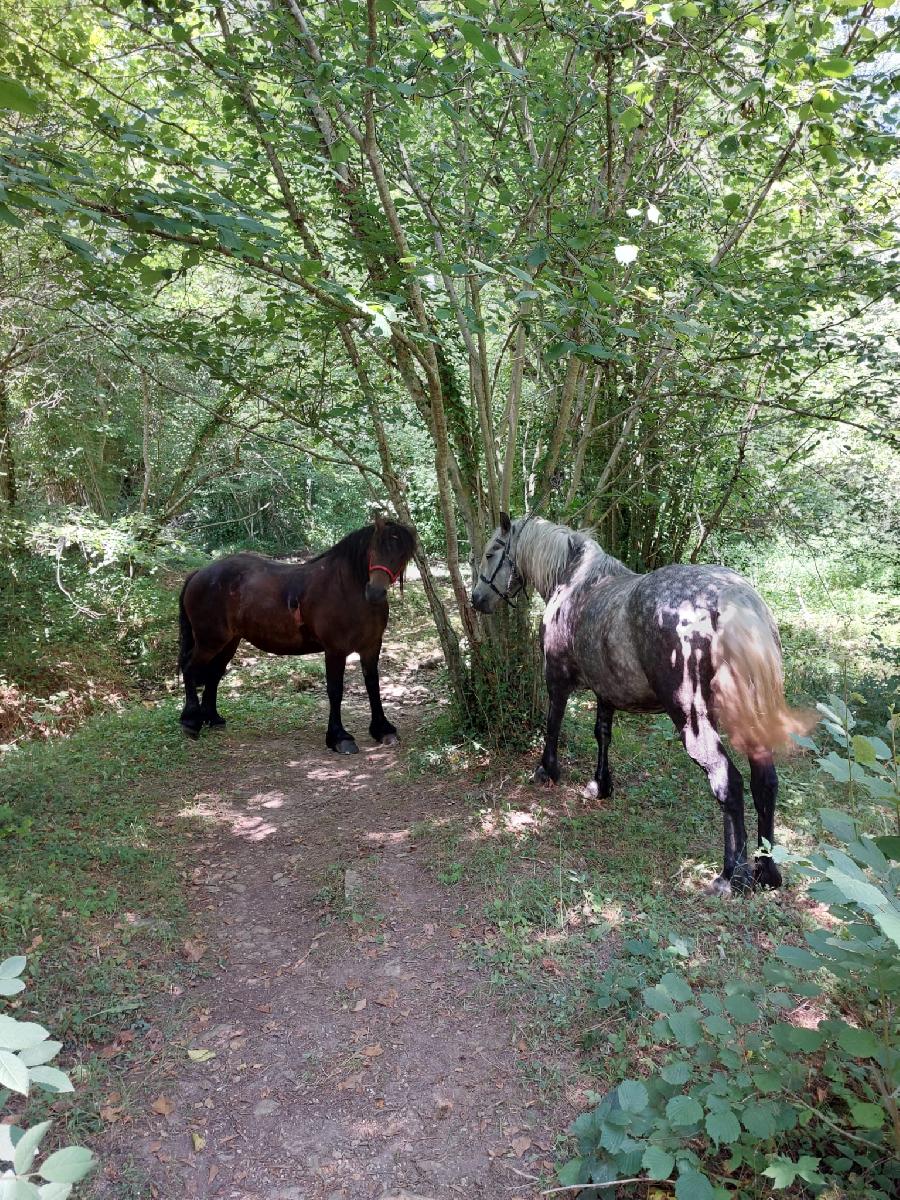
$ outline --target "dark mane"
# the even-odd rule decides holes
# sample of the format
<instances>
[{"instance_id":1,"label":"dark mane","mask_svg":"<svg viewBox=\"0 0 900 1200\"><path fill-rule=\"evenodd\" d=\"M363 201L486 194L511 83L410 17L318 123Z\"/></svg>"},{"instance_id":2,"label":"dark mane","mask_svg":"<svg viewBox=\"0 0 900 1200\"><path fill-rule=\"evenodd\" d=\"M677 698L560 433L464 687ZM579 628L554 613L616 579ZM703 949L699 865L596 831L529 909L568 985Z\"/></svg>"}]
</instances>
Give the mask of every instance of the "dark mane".
<instances>
[{"instance_id":1,"label":"dark mane","mask_svg":"<svg viewBox=\"0 0 900 1200\"><path fill-rule=\"evenodd\" d=\"M348 534L331 548L313 557L307 562L316 562L326 558L342 560L349 565L354 577L363 585L368 581L370 554L372 546L380 540L378 526L370 524ZM401 523L386 519L383 530L395 533L398 537L406 557L411 558L416 546L416 536L414 531Z\"/></svg>"}]
</instances>

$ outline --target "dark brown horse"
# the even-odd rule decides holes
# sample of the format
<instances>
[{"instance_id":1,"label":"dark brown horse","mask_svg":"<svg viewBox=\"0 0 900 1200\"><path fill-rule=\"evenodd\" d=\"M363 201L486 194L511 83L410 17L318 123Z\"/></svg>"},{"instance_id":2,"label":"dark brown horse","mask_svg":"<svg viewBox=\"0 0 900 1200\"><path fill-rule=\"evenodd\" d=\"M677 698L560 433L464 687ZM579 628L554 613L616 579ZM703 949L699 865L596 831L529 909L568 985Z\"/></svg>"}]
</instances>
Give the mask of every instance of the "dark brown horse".
<instances>
[{"instance_id":1,"label":"dark brown horse","mask_svg":"<svg viewBox=\"0 0 900 1200\"><path fill-rule=\"evenodd\" d=\"M358 652L372 711L370 735L384 745L399 741L395 727L385 717L380 698L378 662L389 613L386 590L401 577L416 547L416 532L402 524L377 518L374 524L350 533L332 548L303 564L287 564L252 553L235 554L216 561L187 577L180 599L180 665L187 699L179 720L188 735L197 737L203 725L218 726L226 724L217 710L217 687L242 638L262 650L279 655L300 655L324 652L330 712L325 744L338 753L358 753L358 745L340 721L346 656ZM198 697L199 686L203 687L202 702Z\"/></svg>"}]
</instances>

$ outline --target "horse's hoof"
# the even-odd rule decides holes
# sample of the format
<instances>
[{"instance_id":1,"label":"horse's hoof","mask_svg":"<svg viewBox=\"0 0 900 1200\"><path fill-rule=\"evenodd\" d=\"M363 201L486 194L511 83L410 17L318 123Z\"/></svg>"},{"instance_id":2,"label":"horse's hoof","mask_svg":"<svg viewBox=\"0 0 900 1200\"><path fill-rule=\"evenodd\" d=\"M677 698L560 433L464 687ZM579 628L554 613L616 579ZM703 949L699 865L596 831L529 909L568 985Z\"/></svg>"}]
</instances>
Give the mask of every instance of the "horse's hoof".
<instances>
[{"instance_id":1,"label":"horse's hoof","mask_svg":"<svg viewBox=\"0 0 900 1200\"><path fill-rule=\"evenodd\" d=\"M209 728L220 729L226 727L226 720L218 714L213 715L213 716L205 718L204 722Z\"/></svg>"},{"instance_id":2,"label":"horse's hoof","mask_svg":"<svg viewBox=\"0 0 900 1200\"><path fill-rule=\"evenodd\" d=\"M552 785L558 782L559 775L555 778L548 773L541 764L535 770L533 777L533 782L539 784Z\"/></svg>"},{"instance_id":3,"label":"horse's hoof","mask_svg":"<svg viewBox=\"0 0 900 1200\"><path fill-rule=\"evenodd\" d=\"M726 897L732 895L732 885L730 881L719 875L705 890L707 895Z\"/></svg>"},{"instance_id":4,"label":"horse's hoof","mask_svg":"<svg viewBox=\"0 0 900 1200\"><path fill-rule=\"evenodd\" d=\"M756 860L754 868L754 875L755 885L760 888L776 889L781 887L783 882L782 875L772 860L768 858L761 858Z\"/></svg>"},{"instance_id":5,"label":"horse's hoof","mask_svg":"<svg viewBox=\"0 0 900 1200\"><path fill-rule=\"evenodd\" d=\"M181 725L184 735L193 740L199 739L200 733L200 726L192 726L182 722Z\"/></svg>"},{"instance_id":6,"label":"horse's hoof","mask_svg":"<svg viewBox=\"0 0 900 1200\"><path fill-rule=\"evenodd\" d=\"M396 745L400 743L400 738L396 732L384 734L379 740L380 745L387 746Z\"/></svg>"},{"instance_id":7,"label":"horse's hoof","mask_svg":"<svg viewBox=\"0 0 900 1200\"><path fill-rule=\"evenodd\" d=\"M359 747L352 738L339 741L333 748L337 754L355 754L359 753Z\"/></svg>"}]
</instances>

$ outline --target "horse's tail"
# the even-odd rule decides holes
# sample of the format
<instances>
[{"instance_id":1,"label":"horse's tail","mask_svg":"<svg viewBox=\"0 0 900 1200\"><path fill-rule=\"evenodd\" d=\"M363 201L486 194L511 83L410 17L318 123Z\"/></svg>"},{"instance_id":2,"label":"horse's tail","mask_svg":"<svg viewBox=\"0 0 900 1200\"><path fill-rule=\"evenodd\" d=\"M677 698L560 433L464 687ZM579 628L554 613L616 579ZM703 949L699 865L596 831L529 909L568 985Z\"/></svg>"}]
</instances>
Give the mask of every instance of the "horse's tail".
<instances>
[{"instance_id":1,"label":"horse's tail","mask_svg":"<svg viewBox=\"0 0 900 1200\"><path fill-rule=\"evenodd\" d=\"M764 604L754 596L734 597L720 608L719 634L714 652L712 691L716 714L736 749L752 757L761 757L777 751L786 752L796 747L790 735L807 733L820 719L814 711L790 709L785 701L781 650L775 623Z\"/></svg>"},{"instance_id":2,"label":"horse's tail","mask_svg":"<svg viewBox=\"0 0 900 1200\"><path fill-rule=\"evenodd\" d=\"M183 675L191 657L194 646L194 636L193 629L185 608L184 597L188 586L196 572L192 572L186 579L179 596L179 642L178 669Z\"/></svg>"}]
</instances>

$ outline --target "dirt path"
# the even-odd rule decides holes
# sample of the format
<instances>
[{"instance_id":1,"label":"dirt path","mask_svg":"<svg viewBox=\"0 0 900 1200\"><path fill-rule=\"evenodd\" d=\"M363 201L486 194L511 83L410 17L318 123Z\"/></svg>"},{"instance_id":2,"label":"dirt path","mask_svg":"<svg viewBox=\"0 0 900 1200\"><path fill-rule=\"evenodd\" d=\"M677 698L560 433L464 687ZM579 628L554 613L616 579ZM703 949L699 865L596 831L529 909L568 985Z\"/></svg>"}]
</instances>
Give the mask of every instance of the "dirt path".
<instances>
[{"instance_id":1,"label":"dirt path","mask_svg":"<svg viewBox=\"0 0 900 1200\"><path fill-rule=\"evenodd\" d=\"M361 755L341 758L323 749L318 720L306 719L304 728L274 743L242 745L238 728L223 737L220 775L184 807L200 831L187 846L188 888L201 933L187 951L200 955L201 976L189 994L191 1017L174 1077L148 1082L143 1114L111 1134L103 1196L121 1197L129 1157L152 1182L150 1194L168 1200L397 1200L534 1199L551 1173L554 1137L573 1116L562 1099L551 1113L522 1071L514 1024L489 994L485 976L460 949L479 913L459 909L459 896L434 881L410 832L416 821L453 808L446 781L411 782L397 768L399 750L361 744ZM350 697L348 726L362 732L367 724L359 698ZM418 714L407 709L399 718L406 740L414 740ZM331 919L322 881L331 888Z\"/></svg>"}]
</instances>

